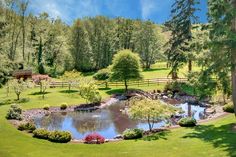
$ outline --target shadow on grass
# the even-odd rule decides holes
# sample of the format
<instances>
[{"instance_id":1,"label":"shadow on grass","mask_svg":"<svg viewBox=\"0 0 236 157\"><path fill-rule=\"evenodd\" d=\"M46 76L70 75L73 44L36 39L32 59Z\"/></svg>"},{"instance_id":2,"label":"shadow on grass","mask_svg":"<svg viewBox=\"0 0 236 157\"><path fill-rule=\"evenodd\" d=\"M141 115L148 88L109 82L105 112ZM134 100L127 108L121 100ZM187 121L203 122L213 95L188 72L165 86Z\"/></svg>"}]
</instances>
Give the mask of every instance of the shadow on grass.
<instances>
[{"instance_id":1,"label":"shadow on grass","mask_svg":"<svg viewBox=\"0 0 236 157\"><path fill-rule=\"evenodd\" d=\"M126 91L123 89L112 89L105 92L109 95L116 94L122 94Z\"/></svg>"},{"instance_id":2,"label":"shadow on grass","mask_svg":"<svg viewBox=\"0 0 236 157\"><path fill-rule=\"evenodd\" d=\"M105 92L110 95L115 94L124 94L125 93L125 89L124 88L114 89L110 88ZM130 91L140 90L142 89L135 88L131 88L127 90ZM100 89L103 90L107 90L104 88Z\"/></svg>"},{"instance_id":3,"label":"shadow on grass","mask_svg":"<svg viewBox=\"0 0 236 157\"><path fill-rule=\"evenodd\" d=\"M113 88L99 88L99 90L106 91L107 90L111 90Z\"/></svg>"},{"instance_id":4,"label":"shadow on grass","mask_svg":"<svg viewBox=\"0 0 236 157\"><path fill-rule=\"evenodd\" d=\"M235 124L236 123L232 123L230 124L224 125L217 127L213 125L204 125L196 126L193 133L190 133L184 136L183 138L195 138L203 140L203 141L211 143L215 148L223 148L223 150L227 152L229 156L236 156L236 132L233 131L232 128Z\"/></svg>"},{"instance_id":5,"label":"shadow on grass","mask_svg":"<svg viewBox=\"0 0 236 157\"><path fill-rule=\"evenodd\" d=\"M83 76L92 76L97 72L92 71L94 72L84 72L80 74Z\"/></svg>"},{"instance_id":6,"label":"shadow on grass","mask_svg":"<svg viewBox=\"0 0 236 157\"><path fill-rule=\"evenodd\" d=\"M77 90L63 90L58 92L62 93L66 93L67 94L80 92Z\"/></svg>"},{"instance_id":7,"label":"shadow on grass","mask_svg":"<svg viewBox=\"0 0 236 157\"><path fill-rule=\"evenodd\" d=\"M43 93L41 92L34 92L32 93L28 94L30 95L43 95ZM45 95L50 93L51 92L46 92L44 93Z\"/></svg>"},{"instance_id":8,"label":"shadow on grass","mask_svg":"<svg viewBox=\"0 0 236 157\"><path fill-rule=\"evenodd\" d=\"M26 103L30 101L30 99L28 98L21 98L20 100L12 99L1 100L0 102L0 106L12 104L17 103Z\"/></svg>"},{"instance_id":9,"label":"shadow on grass","mask_svg":"<svg viewBox=\"0 0 236 157\"><path fill-rule=\"evenodd\" d=\"M152 141L162 139L167 140L166 136L171 132L169 131L164 131L160 132L149 135L143 137L142 140L147 141Z\"/></svg>"},{"instance_id":10,"label":"shadow on grass","mask_svg":"<svg viewBox=\"0 0 236 157\"><path fill-rule=\"evenodd\" d=\"M167 68L155 68L151 69L144 69L143 72L150 72L157 71L161 71L170 70Z\"/></svg>"}]
</instances>

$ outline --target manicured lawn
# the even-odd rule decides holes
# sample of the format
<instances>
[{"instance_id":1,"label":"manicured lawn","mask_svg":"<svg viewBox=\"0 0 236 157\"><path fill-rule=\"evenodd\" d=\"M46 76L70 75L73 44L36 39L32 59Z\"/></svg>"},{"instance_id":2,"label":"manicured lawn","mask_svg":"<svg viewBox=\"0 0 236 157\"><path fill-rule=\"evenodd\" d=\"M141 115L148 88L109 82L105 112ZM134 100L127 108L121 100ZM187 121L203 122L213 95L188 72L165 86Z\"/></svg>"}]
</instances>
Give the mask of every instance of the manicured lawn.
<instances>
[{"instance_id":1,"label":"manicured lawn","mask_svg":"<svg viewBox=\"0 0 236 157\"><path fill-rule=\"evenodd\" d=\"M144 70L142 73L142 74L144 77L144 79L161 78L167 78L171 70L171 69L166 67L166 62L157 62L157 63L152 65L150 70ZM182 67L179 72L179 77L185 78L188 73L188 69L187 65L186 65ZM199 71L200 69L201 68L194 64L193 65L193 69L191 70L195 71Z\"/></svg>"},{"instance_id":2,"label":"manicured lawn","mask_svg":"<svg viewBox=\"0 0 236 157\"><path fill-rule=\"evenodd\" d=\"M159 157L157 156L164 157L166 156L171 157L197 157L201 156L214 157L236 156L236 133L232 131L231 127L236 121L235 117L231 115L225 117L194 128L183 128L175 129L163 135L156 136L157 139L149 141L139 140L124 141L116 143L107 143L103 145L69 144L57 144L42 140L32 138L31 135L19 131L10 124L5 118L6 113L9 108L9 105L2 105L0 108L0 157L50 157L54 156L61 157ZM78 93L73 93L69 94L61 92L67 89L57 89L49 89L45 100L42 100L40 95L31 95L39 90L37 89L28 90L21 96L25 98L30 98L29 102L21 104L25 109L30 108L41 107L45 104L50 104L51 106L60 105L60 103L65 102L69 104L78 104L85 101L78 96ZM110 90L102 90L101 92L104 98L113 92L120 91L120 89L114 89ZM6 99L6 97L3 89L0 89L0 100ZM10 99L16 96L14 94L10 94ZM150 91L152 87L148 87ZM154 89L159 87L153 87Z\"/></svg>"},{"instance_id":3,"label":"manicured lawn","mask_svg":"<svg viewBox=\"0 0 236 157\"><path fill-rule=\"evenodd\" d=\"M169 73L170 73L171 69L166 67L166 62L158 62L154 64L150 67L152 68L148 70L143 70L142 73L144 79L162 78L167 78ZM186 77L186 76L188 73L188 67L189 66L185 65L180 69L179 73L179 77ZM96 73L92 72L94 73L86 73L82 76L89 78L93 78L91 77ZM200 67L198 67L194 62L193 67L193 69L191 70L196 71L200 71Z\"/></svg>"}]
</instances>

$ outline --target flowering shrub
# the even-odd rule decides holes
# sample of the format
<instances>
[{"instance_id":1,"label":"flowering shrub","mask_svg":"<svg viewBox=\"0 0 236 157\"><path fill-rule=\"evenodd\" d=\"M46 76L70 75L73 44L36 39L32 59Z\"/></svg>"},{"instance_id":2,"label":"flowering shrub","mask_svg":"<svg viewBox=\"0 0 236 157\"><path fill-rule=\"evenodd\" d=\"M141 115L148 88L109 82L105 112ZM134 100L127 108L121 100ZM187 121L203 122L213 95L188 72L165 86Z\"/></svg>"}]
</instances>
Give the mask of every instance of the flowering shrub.
<instances>
[{"instance_id":1,"label":"flowering shrub","mask_svg":"<svg viewBox=\"0 0 236 157\"><path fill-rule=\"evenodd\" d=\"M84 143L93 144L101 144L105 142L105 138L102 136L96 133L92 133L92 134L87 135L84 140L86 142Z\"/></svg>"}]
</instances>

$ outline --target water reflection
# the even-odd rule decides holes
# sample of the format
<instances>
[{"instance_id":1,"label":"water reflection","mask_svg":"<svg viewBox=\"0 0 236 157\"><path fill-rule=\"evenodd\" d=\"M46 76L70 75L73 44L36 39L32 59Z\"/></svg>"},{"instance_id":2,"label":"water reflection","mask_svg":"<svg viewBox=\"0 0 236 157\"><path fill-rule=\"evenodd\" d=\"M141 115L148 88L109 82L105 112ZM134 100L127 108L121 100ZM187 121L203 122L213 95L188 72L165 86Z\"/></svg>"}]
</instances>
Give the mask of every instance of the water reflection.
<instances>
[{"instance_id":1,"label":"water reflection","mask_svg":"<svg viewBox=\"0 0 236 157\"><path fill-rule=\"evenodd\" d=\"M112 138L119 134L121 134L125 129L130 128L141 128L147 130L148 128L147 123L133 120L129 118L126 114L122 114L121 110L125 109L125 103L120 102L106 108L92 112L79 112L57 113L53 113L47 116L35 119L36 126L39 128L46 128L50 130L61 130L70 131L75 139L79 139L84 138L84 136L92 132L96 132L102 135L107 138ZM180 116L191 116L198 120L206 118L204 112L205 108L198 106L194 106L186 104L182 104L177 106L177 107L182 109L185 112ZM155 124L153 128L157 128L166 125L165 120Z\"/></svg>"}]
</instances>

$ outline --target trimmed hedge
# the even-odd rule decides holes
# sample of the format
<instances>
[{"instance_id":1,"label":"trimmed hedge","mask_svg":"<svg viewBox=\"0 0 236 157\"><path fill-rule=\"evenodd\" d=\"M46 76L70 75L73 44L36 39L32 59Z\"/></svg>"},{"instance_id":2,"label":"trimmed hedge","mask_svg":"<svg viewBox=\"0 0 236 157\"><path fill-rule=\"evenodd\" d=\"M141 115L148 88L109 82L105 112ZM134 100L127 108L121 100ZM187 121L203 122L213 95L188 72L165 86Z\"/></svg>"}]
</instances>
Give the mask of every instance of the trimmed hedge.
<instances>
[{"instance_id":1,"label":"trimmed hedge","mask_svg":"<svg viewBox=\"0 0 236 157\"><path fill-rule=\"evenodd\" d=\"M125 140L134 139L142 138L143 136L143 130L139 129L127 129L123 132L123 136Z\"/></svg>"},{"instance_id":2,"label":"trimmed hedge","mask_svg":"<svg viewBox=\"0 0 236 157\"><path fill-rule=\"evenodd\" d=\"M226 104L223 108L224 111L230 113L234 113L234 107L233 103L230 103Z\"/></svg>"},{"instance_id":3,"label":"trimmed hedge","mask_svg":"<svg viewBox=\"0 0 236 157\"><path fill-rule=\"evenodd\" d=\"M41 139L45 139L51 141L51 142L62 143L66 143L71 141L72 137L70 132L62 131L49 131L45 129L35 129L37 130L33 131L33 137Z\"/></svg>"},{"instance_id":4,"label":"trimmed hedge","mask_svg":"<svg viewBox=\"0 0 236 157\"><path fill-rule=\"evenodd\" d=\"M191 127L196 126L197 122L196 119L189 117L184 117L186 118L181 118L178 122L178 124L182 127Z\"/></svg>"},{"instance_id":5,"label":"trimmed hedge","mask_svg":"<svg viewBox=\"0 0 236 157\"><path fill-rule=\"evenodd\" d=\"M70 132L62 131L52 131L54 132L50 132L48 136L48 140L52 142L61 143L66 143L70 141L71 141L72 137Z\"/></svg>"},{"instance_id":6,"label":"trimmed hedge","mask_svg":"<svg viewBox=\"0 0 236 157\"><path fill-rule=\"evenodd\" d=\"M22 123L24 124L20 124L18 127L18 130L22 131L26 131L30 133L32 133L35 129L36 131L36 126L32 123Z\"/></svg>"},{"instance_id":7,"label":"trimmed hedge","mask_svg":"<svg viewBox=\"0 0 236 157\"><path fill-rule=\"evenodd\" d=\"M50 132L48 130L44 129L37 129L33 131L33 137L41 139L48 139L48 136Z\"/></svg>"}]
</instances>

